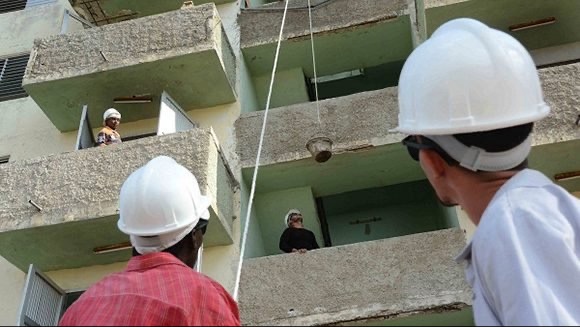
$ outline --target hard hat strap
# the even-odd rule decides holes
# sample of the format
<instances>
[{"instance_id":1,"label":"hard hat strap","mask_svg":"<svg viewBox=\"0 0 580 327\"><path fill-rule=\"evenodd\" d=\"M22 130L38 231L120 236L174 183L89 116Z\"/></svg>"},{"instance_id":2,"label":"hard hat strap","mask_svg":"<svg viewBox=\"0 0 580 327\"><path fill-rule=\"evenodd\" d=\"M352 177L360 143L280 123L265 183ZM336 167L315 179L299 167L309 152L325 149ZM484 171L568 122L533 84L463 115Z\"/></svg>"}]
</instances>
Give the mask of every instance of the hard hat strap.
<instances>
[{"instance_id":1,"label":"hard hat strap","mask_svg":"<svg viewBox=\"0 0 580 327\"><path fill-rule=\"evenodd\" d=\"M498 171L507 170L515 167L522 163L527 157L531 149L532 139L530 135L519 145L509 150L500 152L488 152L483 149L473 146L467 146L460 142L454 137L450 135L432 135L430 136L424 136L435 142L462 166L473 171Z\"/></svg>"}]
</instances>

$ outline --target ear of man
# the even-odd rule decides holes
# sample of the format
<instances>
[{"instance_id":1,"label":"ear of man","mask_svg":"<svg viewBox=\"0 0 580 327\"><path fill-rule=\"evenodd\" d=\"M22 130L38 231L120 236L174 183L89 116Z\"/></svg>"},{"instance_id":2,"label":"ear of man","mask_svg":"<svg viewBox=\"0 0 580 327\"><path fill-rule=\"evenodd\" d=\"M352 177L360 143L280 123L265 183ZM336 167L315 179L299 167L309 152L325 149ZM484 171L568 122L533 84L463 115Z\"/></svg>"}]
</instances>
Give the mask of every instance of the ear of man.
<instances>
[{"instance_id":1,"label":"ear of man","mask_svg":"<svg viewBox=\"0 0 580 327\"><path fill-rule=\"evenodd\" d=\"M420 163L425 173L429 179L437 179L444 176L449 165L445 161L435 150L425 149L420 151L419 155L420 159Z\"/></svg>"},{"instance_id":2,"label":"ear of man","mask_svg":"<svg viewBox=\"0 0 580 327\"><path fill-rule=\"evenodd\" d=\"M200 230L194 230L194 232L192 233L194 249L197 251L200 247L201 248L203 241L203 232Z\"/></svg>"}]
</instances>

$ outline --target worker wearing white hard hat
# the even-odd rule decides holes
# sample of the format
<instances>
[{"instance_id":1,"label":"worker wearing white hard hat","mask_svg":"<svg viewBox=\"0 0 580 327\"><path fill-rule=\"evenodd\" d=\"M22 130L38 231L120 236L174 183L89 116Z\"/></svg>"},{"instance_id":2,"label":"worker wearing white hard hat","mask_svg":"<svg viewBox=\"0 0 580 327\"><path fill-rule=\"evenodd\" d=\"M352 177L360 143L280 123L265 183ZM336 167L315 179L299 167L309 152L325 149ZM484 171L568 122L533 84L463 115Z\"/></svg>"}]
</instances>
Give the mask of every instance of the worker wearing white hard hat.
<instances>
[{"instance_id":1,"label":"worker wearing white hard hat","mask_svg":"<svg viewBox=\"0 0 580 327\"><path fill-rule=\"evenodd\" d=\"M121 114L114 108L109 108L104 112L103 117L103 123L104 127L100 131L97 136L96 145L99 146L103 146L122 142L121 137L117 129L120 123L121 119Z\"/></svg>"},{"instance_id":2,"label":"worker wearing white hard hat","mask_svg":"<svg viewBox=\"0 0 580 327\"><path fill-rule=\"evenodd\" d=\"M238 306L226 290L217 282L193 269L210 217L209 211L211 200L208 196L202 195L196 178L190 171L168 156L158 156L131 174L122 185L119 198L120 206L118 225L119 230L128 235L133 247L133 255L125 271L107 276L87 290L66 312L59 325L167 325L212 326L217 325L240 326Z\"/></svg>"},{"instance_id":3,"label":"worker wearing white hard hat","mask_svg":"<svg viewBox=\"0 0 580 327\"><path fill-rule=\"evenodd\" d=\"M512 36L491 28L476 20L463 18L450 21L439 27L430 38L414 50L404 65L399 82L399 126L394 130L410 135L402 141L413 158L417 160L442 203L449 206L461 205L477 228L470 243L458 257L457 261L467 261L466 274L474 292L473 308L476 325L579 325L580 273L580 201L541 173L527 168L527 158L530 152L533 123L547 116L550 110L544 101L536 66L526 49Z\"/></svg>"},{"instance_id":4,"label":"worker wearing white hard hat","mask_svg":"<svg viewBox=\"0 0 580 327\"><path fill-rule=\"evenodd\" d=\"M290 209L284 217L285 226L287 227L281 235L279 242L279 247L283 252L290 253L305 253L310 250L318 249L319 247L313 232L305 228L303 222L303 217L301 213L298 209Z\"/></svg>"}]
</instances>

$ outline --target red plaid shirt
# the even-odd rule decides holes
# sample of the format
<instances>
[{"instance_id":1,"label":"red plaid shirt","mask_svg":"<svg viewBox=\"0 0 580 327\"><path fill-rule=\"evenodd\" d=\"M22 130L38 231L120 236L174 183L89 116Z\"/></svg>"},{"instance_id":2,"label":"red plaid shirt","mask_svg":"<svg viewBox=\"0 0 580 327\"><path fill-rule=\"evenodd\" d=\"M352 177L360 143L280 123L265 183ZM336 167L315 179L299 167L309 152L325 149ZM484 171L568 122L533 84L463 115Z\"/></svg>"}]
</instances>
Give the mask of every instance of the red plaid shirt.
<instances>
[{"instance_id":1,"label":"red plaid shirt","mask_svg":"<svg viewBox=\"0 0 580 327\"><path fill-rule=\"evenodd\" d=\"M107 325L140 325L175 326L179 325L226 326L240 326L238 307L235 301L221 285L208 277L196 272L169 253L161 252L131 258L125 271L107 276L84 292L81 297L70 306L58 324L62 326L79 325L102 326Z\"/></svg>"}]
</instances>

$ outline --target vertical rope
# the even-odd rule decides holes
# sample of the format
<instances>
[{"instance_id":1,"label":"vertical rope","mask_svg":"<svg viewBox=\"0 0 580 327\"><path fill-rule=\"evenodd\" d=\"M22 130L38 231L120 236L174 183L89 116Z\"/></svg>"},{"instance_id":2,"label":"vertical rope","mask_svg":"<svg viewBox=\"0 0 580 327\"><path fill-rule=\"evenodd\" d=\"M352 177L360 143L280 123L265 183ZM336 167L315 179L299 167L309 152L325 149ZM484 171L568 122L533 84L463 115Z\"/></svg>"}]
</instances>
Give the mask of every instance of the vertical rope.
<instances>
[{"instance_id":1,"label":"vertical rope","mask_svg":"<svg viewBox=\"0 0 580 327\"><path fill-rule=\"evenodd\" d=\"M239 263L237 269L236 278L234 288L233 297L235 301L238 301L239 285L240 284L241 272L244 256L251 213L252 206L255 192L256 180L258 171L266 125L268 112L270 105L271 98L277 65L278 64L279 54L283 32L289 0L286 0L277 45L269 88L263 122L259 142L253 175L252 182L244 228L242 236Z\"/></svg>"},{"instance_id":2,"label":"vertical rope","mask_svg":"<svg viewBox=\"0 0 580 327\"><path fill-rule=\"evenodd\" d=\"M320 127L321 123L320 118L319 99L317 81L317 75L316 64L315 53L313 37L312 16L311 11L311 2L312 1L308 0L309 18L309 22L311 41L311 47L313 63L314 80L316 104L317 111L317 115L319 127Z\"/></svg>"},{"instance_id":3,"label":"vertical rope","mask_svg":"<svg viewBox=\"0 0 580 327\"><path fill-rule=\"evenodd\" d=\"M203 243L202 245L198 250L196 265L196 271L200 273L202 272L203 247Z\"/></svg>"}]
</instances>

